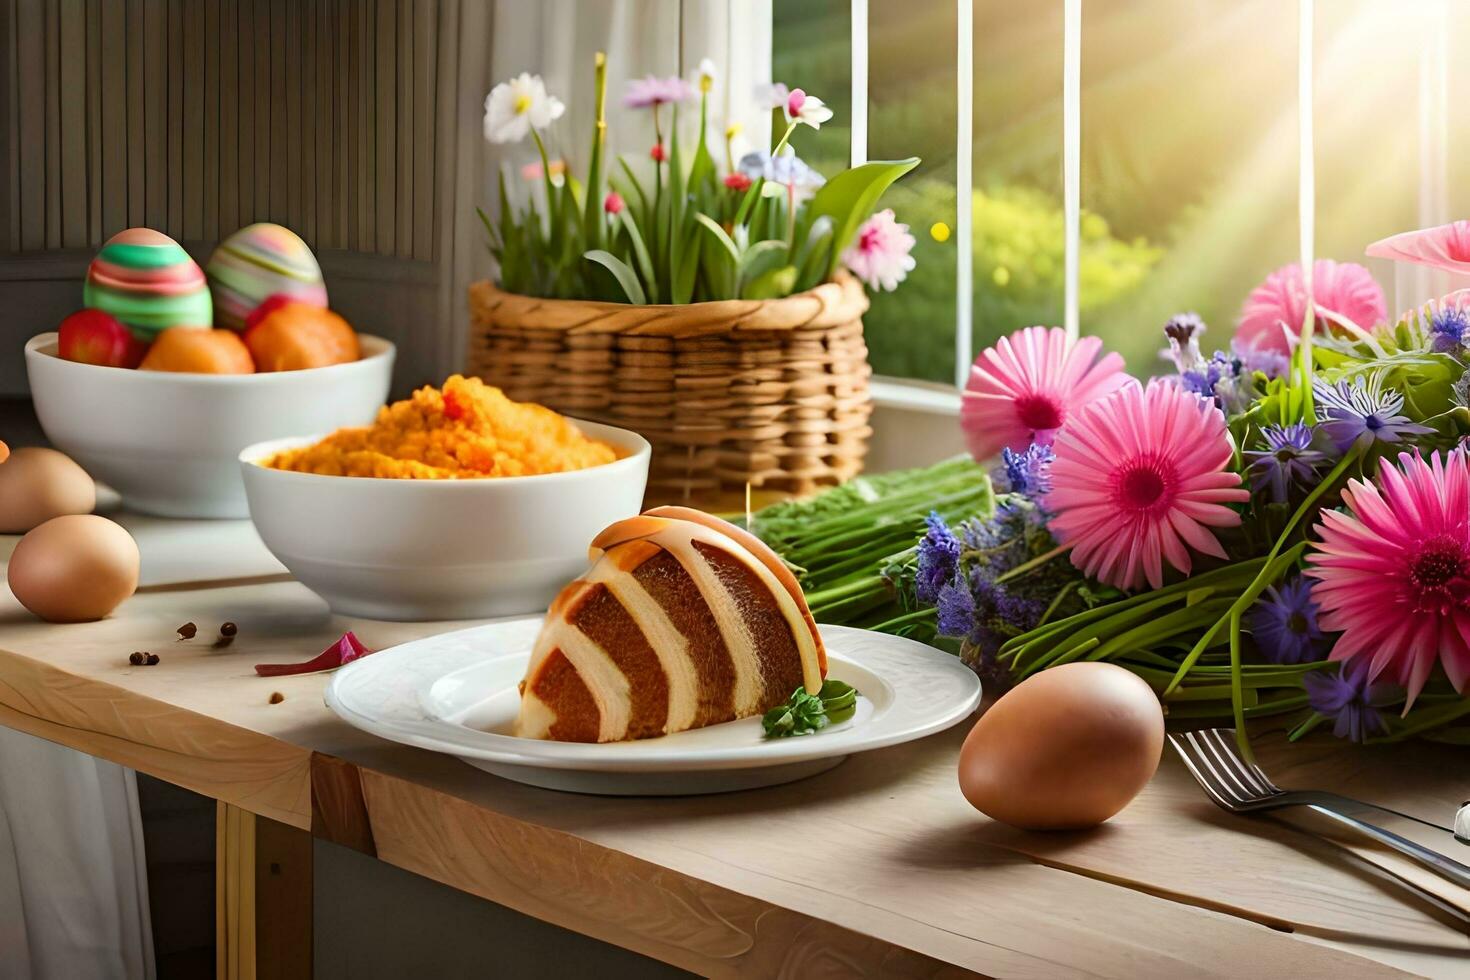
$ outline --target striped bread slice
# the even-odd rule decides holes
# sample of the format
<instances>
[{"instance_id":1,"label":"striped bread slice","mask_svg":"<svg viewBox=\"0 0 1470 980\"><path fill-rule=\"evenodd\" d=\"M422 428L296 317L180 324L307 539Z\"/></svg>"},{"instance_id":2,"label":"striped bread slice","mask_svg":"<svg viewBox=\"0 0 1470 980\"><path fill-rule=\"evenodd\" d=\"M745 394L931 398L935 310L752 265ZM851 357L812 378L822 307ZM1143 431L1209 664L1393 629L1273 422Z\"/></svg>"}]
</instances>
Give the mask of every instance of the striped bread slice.
<instances>
[{"instance_id":1,"label":"striped bread slice","mask_svg":"<svg viewBox=\"0 0 1470 980\"><path fill-rule=\"evenodd\" d=\"M826 653L798 584L784 564L764 543L741 529L698 511L668 507L612 524L595 539L590 550L591 568L555 597L536 643L521 687L522 703L515 730L518 736L566 741L601 742L647 738L759 714L786 700L799 685L817 692L826 673Z\"/></svg>"}]
</instances>

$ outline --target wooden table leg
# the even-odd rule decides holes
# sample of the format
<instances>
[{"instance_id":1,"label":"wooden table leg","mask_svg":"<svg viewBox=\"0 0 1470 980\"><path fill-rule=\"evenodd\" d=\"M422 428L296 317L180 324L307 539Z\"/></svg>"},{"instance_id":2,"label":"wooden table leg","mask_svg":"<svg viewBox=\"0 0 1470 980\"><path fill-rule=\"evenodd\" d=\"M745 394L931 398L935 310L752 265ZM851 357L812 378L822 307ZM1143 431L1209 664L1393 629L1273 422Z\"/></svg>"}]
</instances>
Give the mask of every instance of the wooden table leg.
<instances>
[{"instance_id":1,"label":"wooden table leg","mask_svg":"<svg viewBox=\"0 0 1470 980\"><path fill-rule=\"evenodd\" d=\"M306 980L312 974L312 840L310 834L220 801L216 813L216 977L223 980Z\"/></svg>"}]
</instances>

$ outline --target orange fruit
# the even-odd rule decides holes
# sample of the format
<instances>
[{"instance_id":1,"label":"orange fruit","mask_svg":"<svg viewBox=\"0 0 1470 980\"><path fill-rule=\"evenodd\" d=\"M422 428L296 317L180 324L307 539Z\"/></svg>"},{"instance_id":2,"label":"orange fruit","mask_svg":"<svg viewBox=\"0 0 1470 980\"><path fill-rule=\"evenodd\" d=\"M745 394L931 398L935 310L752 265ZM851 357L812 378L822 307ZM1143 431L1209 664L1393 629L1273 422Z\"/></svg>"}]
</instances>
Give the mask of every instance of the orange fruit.
<instances>
[{"instance_id":1,"label":"orange fruit","mask_svg":"<svg viewBox=\"0 0 1470 980\"><path fill-rule=\"evenodd\" d=\"M139 370L218 374L253 374L255 370L249 351L236 333L229 330L179 326L163 330L156 338L139 366Z\"/></svg>"},{"instance_id":2,"label":"orange fruit","mask_svg":"<svg viewBox=\"0 0 1470 980\"><path fill-rule=\"evenodd\" d=\"M245 332L244 341L252 356L259 371L280 371L313 368L354 361L361 357L357 334L341 316L330 310L301 303L288 303L270 312Z\"/></svg>"}]
</instances>

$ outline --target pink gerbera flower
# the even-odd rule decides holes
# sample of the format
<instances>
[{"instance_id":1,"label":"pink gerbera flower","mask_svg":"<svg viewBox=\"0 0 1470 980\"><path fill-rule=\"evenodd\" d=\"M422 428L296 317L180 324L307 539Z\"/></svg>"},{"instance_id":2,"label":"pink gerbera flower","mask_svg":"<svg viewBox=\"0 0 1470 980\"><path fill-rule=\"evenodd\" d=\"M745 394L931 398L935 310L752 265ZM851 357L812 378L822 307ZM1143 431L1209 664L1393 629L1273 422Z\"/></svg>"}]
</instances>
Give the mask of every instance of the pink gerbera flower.
<instances>
[{"instance_id":1,"label":"pink gerbera flower","mask_svg":"<svg viewBox=\"0 0 1470 980\"><path fill-rule=\"evenodd\" d=\"M915 266L915 261L911 254L916 242L907 225L896 222L893 209L885 209L872 215L859 229L855 241L842 253L841 262L872 289L894 290Z\"/></svg>"},{"instance_id":2,"label":"pink gerbera flower","mask_svg":"<svg viewBox=\"0 0 1470 980\"><path fill-rule=\"evenodd\" d=\"M1071 546L1071 562L1090 576L1121 589L1136 589L1146 580L1153 589L1163 585L1163 559L1187 577L1192 567L1190 549L1224 559L1226 555L1209 528L1240 525L1240 516L1225 504L1246 502L1250 495L1230 468L1232 449L1223 414L1211 401L1155 378L1145 390L1133 384L1087 406L1058 434L1054 444L1055 459L1051 468L1052 489L1043 502L1055 515L1048 526L1061 544Z\"/></svg>"},{"instance_id":3,"label":"pink gerbera flower","mask_svg":"<svg viewBox=\"0 0 1470 980\"><path fill-rule=\"evenodd\" d=\"M1470 273L1470 221L1460 220L1445 225L1398 234L1369 245L1365 252L1370 256L1420 264L1457 273Z\"/></svg>"},{"instance_id":4,"label":"pink gerbera flower","mask_svg":"<svg viewBox=\"0 0 1470 980\"><path fill-rule=\"evenodd\" d=\"M1353 479L1341 495L1350 512L1324 511L1316 530L1321 542L1306 560L1314 566L1305 573L1318 581L1311 592L1321 611L1319 622L1324 630L1343 632L1330 653L1333 660L1369 659L1369 680L1384 674L1406 687L1410 706L1439 660L1457 691L1464 693L1470 680L1470 469L1463 450L1456 449L1443 458L1436 451L1428 461L1418 454L1400 453L1397 468L1385 460L1379 467L1377 484Z\"/></svg>"},{"instance_id":5,"label":"pink gerbera flower","mask_svg":"<svg viewBox=\"0 0 1470 980\"><path fill-rule=\"evenodd\" d=\"M1268 351L1289 356L1295 338L1299 336L1306 313L1306 291L1300 263L1292 263L1273 272L1248 296L1238 319L1234 343L1242 351ZM1387 318L1383 291L1365 267L1352 263L1340 263L1327 259L1318 259L1313 266L1313 293L1319 310L1328 311L1366 330ZM1328 319L1319 316L1316 329L1323 330Z\"/></svg>"},{"instance_id":6,"label":"pink gerbera flower","mask_svg":"<svg viewBox=\"0 0 1470 980\"><path fill-rule=\"evenodd\" d=\"M1062 329L1032 326L1004 338L976 358L962 399L961 422L970 451L976 460L985 460L1005 448L1023 452L1033 442L1049 443L1072 414L1090 402L1133 382L1123 371L1124 361L1116 352L1097 359L1103 343L1094 336L1070 342Z\"/></svg>"}]
</instances>

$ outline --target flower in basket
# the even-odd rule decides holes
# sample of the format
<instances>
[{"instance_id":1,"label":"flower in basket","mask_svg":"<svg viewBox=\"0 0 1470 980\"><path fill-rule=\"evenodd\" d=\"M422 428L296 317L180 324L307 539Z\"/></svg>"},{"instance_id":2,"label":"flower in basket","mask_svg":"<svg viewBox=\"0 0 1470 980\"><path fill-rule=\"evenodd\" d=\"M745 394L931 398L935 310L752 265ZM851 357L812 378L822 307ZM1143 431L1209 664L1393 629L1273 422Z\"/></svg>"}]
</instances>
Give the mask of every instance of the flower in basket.
<instances>
[{"instance_id":1,"label":"flower in basket","mask_svg":"<svg viewBox=\"0 0 1470 980\"><path fill-rule=\"evenodd\" d=\"M871 216L860 228L856 240L842 255L842 263L871 289L893 291L916 264L911 254L916 242L907 225L896 222L893 209L885 209Z\"/></svg>"},{"instance_id":2,"label":"flower in basket","mask_svg":"<svg viewBox=\"0 0 1470 980\"><path fill-rule=\"evenodd\" d=\"M798 88L779 90L784 130L771 148L734 160L739 126L725 126L725 145L712 151L707 136L717 68L706 58L690 79L649 75L628 83L623 108L652 112L656 141L646 156L607 158L606 59L598 54L592 92L596 113L585 169L554 180L541 134L565 109L535 76L525 75L495 87L486 103L486 137L493 142L515 142L530 134L542 159L545 194L517 207L503 178L499 181L497 219L481 213L502 289L531 296L619 301L637 304L676 304L725 299L773 299L814 288L849 268L871 288L894 288L912 266L913 239L891 216L868 224L885 189L919 163L917 159L870 162L825 179L798 159L790 142L800 126L819 127L834 116L821 99Z\"/></svg>"},{"instance_id":3,"label":"flower in basket","mask_svg":"<svg viewBox=\"0 0 1470 980\"><path fill-rule=\"evenodd\" d=\"M486 140L495 143L508 143L521 141L528 134L544 129L564 114L565 106L561 101L548 94L543 79L538 75L523 73L509 81L495 86L487 97L485 104L484 131Z\"/></svg>"}]
</instances>

